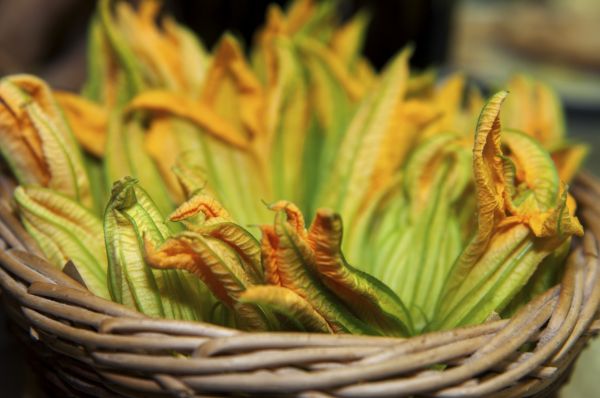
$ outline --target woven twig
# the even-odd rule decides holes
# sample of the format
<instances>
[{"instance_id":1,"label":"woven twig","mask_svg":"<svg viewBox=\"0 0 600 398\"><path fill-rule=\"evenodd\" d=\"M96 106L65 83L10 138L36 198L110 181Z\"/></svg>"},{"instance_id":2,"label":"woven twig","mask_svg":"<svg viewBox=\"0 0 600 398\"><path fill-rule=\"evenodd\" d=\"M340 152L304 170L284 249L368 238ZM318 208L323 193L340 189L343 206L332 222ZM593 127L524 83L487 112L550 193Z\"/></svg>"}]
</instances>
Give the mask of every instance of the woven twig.
<instances>
[{"instance_id":1,"label":"woven twig","mask_svg":"<svg viewBox=\"0 0 600 398\"><path fill-rule=\"evenodd\" d=\"M569 368L588 340L600 328L600 321L595 321L600 299L600 265L598 257L598 238L600 234L600 182L583 173L572 190L580 204L580 216L587 228L584 238L574 243L561 283L534 299L510 319L492 321L482 325L426 334L409 339L298 333L248 333L209 324L153 319L115 303L95 297L76 282L44 260L32 239L27 235L5 201L0 204L0 282L6 311L12 321L11 327L30 349L40 375L64 396L127 397L204 397L243 394L257 396L273 395L320 398L331 397L389 397L422 395L441 397L497 397L542 396L554 391L568 376ZM526 342L532 349L526 352L520 350Z\"/></svg>"}]
</instances>

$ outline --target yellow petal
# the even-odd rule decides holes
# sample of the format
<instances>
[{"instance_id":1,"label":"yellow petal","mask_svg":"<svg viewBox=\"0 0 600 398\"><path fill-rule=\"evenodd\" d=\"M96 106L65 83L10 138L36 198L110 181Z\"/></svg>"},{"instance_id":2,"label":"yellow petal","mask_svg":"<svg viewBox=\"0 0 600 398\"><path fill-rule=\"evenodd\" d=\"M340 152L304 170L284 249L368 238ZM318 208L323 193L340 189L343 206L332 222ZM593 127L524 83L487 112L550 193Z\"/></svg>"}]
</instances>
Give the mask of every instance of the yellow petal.
<instances>
[{"instance_id":1,"label":"yellow petal","mask_svg":"<svg viewBox=\"0 0 600 398\"><path fill-rule=\"evenodd\" d=\"M129 3L123 2L116 3L116 22L121 33L126 39L129 46L142 65L146 68L154 86L158 85L178 89L185 87L184 79L181 69L181 55L176 47L158 28L156 24L156 17L160 8L160 2L155 0L142 0L137 14Z\"/></svg>"},{"instance_id":2,"label":"yellow petal","mask_svg":"<svg viewBox=\"0 0 600 398\"><path fill-rule=\"evenodd\" d=\"M249 272L253 272L255 280L262 282L263 278L263 271L261 261L261 248L259 244L252 234L237 224L222 218L213 218L203 225L196 228L196 231L204 236L212 237L226 244L234 250L245 264L245 269Z\"/></svg>"},{"instance_id":3,"label":"yellow petal","mask_svg":"<svg viewBox=\"0 0 600 398\"><path fill-rule=\"evenodd\" d=\"M259 244L253 236L245 229L232 221L230 216L223 206L211 196L207 194L198 193L193 196L172 213L169 218L172 221L183 221L187 228L205 237L213 238L227 245L236 252L244 263L246 271L253 274L254 279L262 282L263 276L261 261L261 249ZM200 220L196 217L200 215Z\"/></svg>"},{"instance_id":4,"label":"yellow petal","mask_svg":"<svg viewBox=\"0 0 600 398\"><path fill-rule=\"evenodd\" d=\"M569 205L574 206L574 199L569 199L566 187L559 181L559 175L549 154L538 142L523 133L508 131L504 133L503 140L510 152L510 156L516 165L516 182L526 186L527 191L521 193L522 200L516 199L521 203L515 204L508 200L510 212L521 222L528 224L536 237L551 237L558 236L562 239L564 235L568 236L583 233L580 223L574 216L574 209L569 209Z\"/></svg>"},{"instance_id":5,"label":"yellow petal","mask_svg":"<svg viewBox=\"0 0 600 398\"><path fill-rule=\"evenodd\" d=\"M206 72L210 59L209 55L197 37L192 32L178 24L172 18L166 17L163 22L164 33L169 41L178 49L179 61L179 66L185 85L185 91L194 97L198 95L204 82Z\"/></svg>"},{"instance_id":6,"label":"yellow petal","mask_svg":"<svg viewBox=\"0 0 600 398\"><path fill-rule=\"evenodd\" d=\"M517 74L509 81L507 89L511 94L510 100L506 104L505 108L503 112L502 123L505 128L517 129L540 140L535 134L536 128L535 114L536 113L533 95L533 83L531 79L525 75Z\"/></svg>"},{"instance_id":7,"label":"yellow petal","mask_svg":"<svg viewBox=\"0 0 600 398\"><path fill-rule=\"evenodd\" d=\"M557 207L544 212L539 212L524 218L527 223L536 237L557 237L561 239L572 235L583 236L583 228L575 214L575 210L576 204L571 195L567 193L564 186L562 186L561 201Z\"/></svg>"},{"instance_id":8,"label":"yellow petal","mask_svg":"<svg viewBox=\"0 0 600 398\"><path fill-rule=\"evenodd\" d=\"M213 197L216 197L207 185L207 174L202 163L195 155L195 153L185 152L178 156L175 165L171 168L176 177L186 198L190 198L196 193L201 191L205 192Z\"/></svg>"},{"instance_id":9,"label":"yellow petal","mask_svg":"<svg viewBox=\"0 0 600 398\"><path fill-rule=\"evenodd\" d=\"M103 236L102 223L97 217L79 203L54 190L40 187L24 187L18 186L14 193L14 198L21 216L33 237L38 241L43 251L54 263L60 270L64 267L66 260L72 260L79 274L90 291L99 296L105 298L109 297L107 285L107 260L104 240L98 238Z\"/></svg>"},{"instance_id":10,"label":"yellow petal","mask_svg":"<svg viewBox=\"0 0 600 398\"><path fill-rule=\"evenodd\" d=\"M248 140L240 136L239 132L227 121L213 111L210 107L205 104L197 102L190 98L171 92L159 90L151 90L143 92L132 100L126 108L126 113L130 113L136 110L144 110L176 116L188 120L202 128L209 134L222 141L237 148L245 149L248 145Z\"/></svg>"},{"instance_id":11,"label":"yellow petal","mask_svg":"<svg viewBox=\"0 0 600 398\"><path fill-rule=\"evenodd\" d=\"M505 111L503 113L503 125L508 128L520 130L536 139L547 149L554 150L561 147L564 140L565 126L563 113L559 97L549 86L528 76L519 74L513 77L508 84L508 89L511 93L511 100L507 102Z\"/></svg>"},{"instance_id":12,"label":"yellow petal","mask_svg":"<svg viewBox=\"0 0 600 398\"><path fill-rule=\"evenodd\" d=\"M359 56L362 48L369 18L367 14L363 12L359 12L335 31L332 36L330 45L332 49L343 62L346 65L351 68Z\"/></svg>"},{"instance_id":13,"label":"yellow petal","mask_svg":"<svg viewBox=\"0 0 600 398\"><path fill-rule=\"evenodd\" d=\"M339 56L316 40L307 38L304 38L298 41L301 50L317 58L326 65L331 73L341 85L352 100L356 101L364 96L366 88L359 79L355 78Z\"/></svg>"},{"instance_id":14,"label":"yellow petal","mask_svg":"<svg viewBox=\"0 0 600 398\"><path fill-rule=\"evenodd\" d=\"M233 285L233 288L228 291L228 286L223 283L224 276L220 275L215 275L212 269L197 255L192 246L191 239L181 238L169 238L161 246L155 247L147 238L145 242L145 252L147 261L154 267L161 269L180 269L189 271L197 276L208 286L218 299L228 305L232 306L234 302L234 295L242 291L238 286Z\"/></svg>"},{"instance_id":15,"label":"yellow petal","mask_svg":"<svg viewBox=\"0 0 600 398\"><path fill-rule=\"evenodd\" d=\"M276 69L272 71L274 80L268 87L268 106L264 116L267 134L263 137L259 137L256 143L257 151L263 155L265 162L271 161L271 166L274 191L275 197L296 200L301 196L302 184L297 183L302 177L303 158L305 154L303 149L307 140L310 117L306 83L298 76L304 73L301 62L291 40L279 39L271 45L277 64Z\"/></svg>"},{"instance_id":16,"label":"yellow petal","mask_svg":"<svg viewBox=\"0 0 600 398\"><path fill-rule=\"evenodd\" d=\"M410 159L405 166L404 181L405 190L412 203L411 209L415 218L420 217L420 211L428 206L434 192L447 183L450 176L445 170L450 158L457 159L461 153L458 137L450 133L441 133L424 141L415 148L411 154ZM440 182L440 178L445 179Z\"/></svg>"},{"instance_id":17,"label":"yellow petal","mask_svg":"<svg viewBox=\"0 0 600 398\"><path fill-rule=\"evenodd\" d=\"M285 210L277 210L275 218L275 224L273 228L269 227L262 227L263 234L262 247L268 250L263 255L263 259L268 261L264 264L267 280L277 280L281 286L287 287L295 291L304 297L307 297L311 289L316 289L316 286L310 286L306 284L306 281L311 279L307 272L306 263L313 261L313 256L306 240L302 238L298 231L298 225L289 222L290 219ZM301 231L305 234L303 226Z\"/></svg>"},{"instance_id":18,"label":"yellow petal","mask_svg":"<svg viewBox=\"0 0 600 398\"><path fill-rule=\"evenodd\" d=\"M216 50L211 64L206 73L205 85L202 90L201 100L219 115L233 124L240 138L254 137L262 134L265 128L262 118L265 106L265 100L264 93L259 81L250 68L238 43L233 37L226 35L221 39Z\"/></svg>"},{"instance_id":19,"label":"yellow petal","mask_svg":"<svg viewBox=\"0 0 600 398\"><path fill-rule=\"evenodd\" d=\"M386 187L400 168L405 162L408 155L420 137L419 137L425 127L439 119L441 115L440 111L429 103L421 100L411 99L398 105L395 114L392 116L393 120L383 140L373 176L370 189L373 192L378 192L382 187Z\"/></svg>"},{"instance_id":20,"label":"yellow petal","mask_svg":"<svg viewBox=\"0 0 600 398\"><path fill-rule=\"evenodd\" d=\"M407 88L407 97L412 98L429 99L433 97L436 83L439 77L437 72L432 67L421 72L412 73L408 81Z\"/></svg>"},{"instance_id":21,"label":"yellow petal","mask_svg":"<svg viewBox=\"0 0 600 398\"><path fill-rule=\"evenodd\" d=\"M455 73L449 77L442 83L440 87L435 90L434 101L436 107L441 114L440 118L436 124L436 129L441 132L452 131L463 132L457 129L461 113L466 83L466 77L461 73ZM477 112L481 109L480 107Z\"/></svg>"},{"instance_id":22,"label":"yellow petal","mask_svg":"<svg viewBox=\"0 0 600 398\"><path fill-rule=\"evenodd\" d=\"M62 91L55 91L54 95L64 112L76 138L82 147L97 157L103 156L106 143L107 131L107 113L105 109L95 103L75 94Z\"/></svg>"},{"instance_id":23,"label":"yellow petal","mask_svg":"<svg viewBox=\"0 0 600 398\"><path fill-rule=\"evenodd\" d=\"M287 17L288 31L291 34L298 32L311 18L313 16L315 8L315 4L313 0L294 0L289 7L286 17Z\"/></svg>"},{"instance_id":24,"label":"yellow petal","mask_svg":"<svg viewBox=\"0 0 600 398\"><path fill-rule=\"evenodd\" d=\"M52 92L47 84L42 80L36 77L29 75L14 75L7 78L10 82L17 86L31 98L32 102L36 104L51 118L53 122L57 124L58 128L62 132L69 131L68 125L64 119L61 110L58 106ZM71 145L73 142L71 139L70 141Z\"/></svg>"},{"instance_id":25,"label":"yellow petal","mask_svg":"<svg viewBox=\"0 0 600 398\"><path fill-rule=\"evenodd\" d=\"M564 139L564 120L562 106L558 96L547 84L537 81L534 86L535 109L536 123L534 135L547 149L553 149L561 145Z\"/></svg>"},{"instance_id":26,"label":"yellow petal","mask_svg":"<svg viewBox=\"0 0 600 398\"><path fill-rule=\"evenodd\" d=\"M544 211L556 206L559 198L559 175L549 154L545 149L541 147L540 143L526 134L515 131L503 131L502 141L506 146L510 157L516 166L516 172L517 184L524 183L535 199L535 210Z\"/></svg>"},{"instance_id":27,"label":"yellow petal","mask_svg":"<svg viewBox=\"0 0 600 398\"><path fill-rule=\"evenodd\" d=\"M340 145L331 171L319 204L340 212L349 225L353 225L353 218L365 206L371 196L376 194L366 189L374 178L378 157L390 128L394 127L396 113L399 105L403 102L409 73L408 61L412 50L407 48L395 57L387 67L376 89L372 90L361 102L350 123Z\"/></svg>"},{"instance_id":28,"label":"yellow petal","mask_svg":"<svg viewBox=\"0 0 600 398\"><path fill-rule=\"evenodd\" d=\"M580 168L589 151L588 145L578 144L566 146L551 153L551 155L559 174L560 180L566 183L570 183Z\"/></svg>"},{"instance_id":29,"label":"yellow petal","mask_svg":"<svg viewBox=\"0 0 600 398\"><path fill-rule=\"evenodd\" d=\"M482 111L477 127L473 152L473 169L475 180L478 211L478 227L476 235L461 255L455 267L454 276L463 277L484 252L498 222L504 217L505 184L503 171L502 152L500 142L500 108L508 93L504 90L495 94L488 102ZM450 280L447 285L446 291L451 291L460 280Z\"/></svg>"},{"instance_id":30,"label":"yellow petal","mask_svg":"<svg viewBox=\"0 0 600 398\"><path fill-rule=\"evenodd\" d=\"M508 93L503 91L494 95L483 110L478 123L473 152L473 164L478 202L478 224L482 230L480 234L483 239L487 240L494 224L494 220L503 209L504 197L504 183L503 166L501 158L502 153L500 135L500 108Z\"/></svg>"},{"instance_id":31,"label":"yellow petal","mask_svg":"<svg viewBox=\"0 0 600 398\"><path fill-rule=\"evenodd\" d=\"M260 305L271 309L282 314L296 323L302 329L310 332L333 333L332 329L323 316L317 312L313 306L308 301L291 290L283 287L275 286L254 286L242 293L239 301Z\"/></svg>"},{"instance_id":32,"label":"yellow petal","mask_svg":"<svg viewBox=\"0 0 600 398\"><path fill-rule=\"evenodd\" d=\"M355 75L357 80L361 81L366 91L375 86L378 79L378 75L375 67L371 64L367 58L362 57L357 60L355 68Z\"/></svg>"},{"instance_id":33,"label":"yellow petal","mask_svg":"<svg viewBox=\"0 0 600 398\"><path fill-rule=\"evenodd\" d=\"M282 11L278 4L270 4L267 9L265 20L265 25L257 32L255 45L253 47L252 59L254 68L261 79L262 82L270 86L275 85L276 73L278 69L274 47L274 42L277 38L286 35L287 25Z\"/></svg>"},{"instance_id":34,"label":"yellow petal","mask_svg":"<svg viewBox=\"0 0 600 398\"><path fill-rule=\"evenodd\" d=\"M180 154L180 147L173 132L174 127L171 118L164 116L156 116L151 119L148 131L145 135L145 140L144 145L146 150L155 162L160 173L174 201L178 203L183 200L183 193L177 177L172 170Z\"/></svg>"},{"instance_id":35,"label":"yellow petal","mask_svg":"<svg viewBox=\"0 0 600 398\"><path fill-rule=\"evenodd\" d=\"M303 297L307 297L309 293L314 287L306 285L306 280L311 280L307 275L307 270L304 265L312 260L312 254L307 242L300 237L296 231L296 227L286 221L287 217L283 211L278 211L276 217L276 223L275 227L270 227L264 226L261 228L263 235L261 243L263 265L265 272L265 278L270 283L287 287L295 291ZM286 236L287 232L294 235Z\"/></svg>"}]
</instances>

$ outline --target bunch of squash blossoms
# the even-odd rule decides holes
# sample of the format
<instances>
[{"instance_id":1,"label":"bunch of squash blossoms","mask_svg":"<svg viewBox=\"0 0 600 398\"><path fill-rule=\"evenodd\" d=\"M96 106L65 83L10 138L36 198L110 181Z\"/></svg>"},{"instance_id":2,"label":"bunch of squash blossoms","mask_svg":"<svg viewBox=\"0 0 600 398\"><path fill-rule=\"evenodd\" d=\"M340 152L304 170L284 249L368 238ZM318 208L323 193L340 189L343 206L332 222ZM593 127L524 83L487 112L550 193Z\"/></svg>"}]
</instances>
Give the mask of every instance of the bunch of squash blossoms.
<instances>
[{"instance_id":1,"label":"bunch of squash blossoms","mask_svg":"<svg viewBox=\"0 0 600 398\"><path fill-rule=\"evenodd\" d=\"M127 2L101 0L89 28L87 83L80 94L52 90L39 78L25 74L0 79L0 152L18 185L13 194L20 219L49 261L61 268L71 259L82 283L92 292L155 317L209 322L251 331L278 330L405 336L485 322L489 317L506 316L558 281L573 237L583 234L568 187L586 154L586 147L567 140L559 98L546 84L518 74L487 99L461 72L441 77L433 71L411 71L409 65L412 48L404 48L378 73L361 53L369 16L361 11L343 23L336 17L336 2L294 0L285 11L273 4L249 47L226 32L210 52L194 34L168 16L160 16L159 1L142 0L136 9Z\"/></svg>"}]
</instances>

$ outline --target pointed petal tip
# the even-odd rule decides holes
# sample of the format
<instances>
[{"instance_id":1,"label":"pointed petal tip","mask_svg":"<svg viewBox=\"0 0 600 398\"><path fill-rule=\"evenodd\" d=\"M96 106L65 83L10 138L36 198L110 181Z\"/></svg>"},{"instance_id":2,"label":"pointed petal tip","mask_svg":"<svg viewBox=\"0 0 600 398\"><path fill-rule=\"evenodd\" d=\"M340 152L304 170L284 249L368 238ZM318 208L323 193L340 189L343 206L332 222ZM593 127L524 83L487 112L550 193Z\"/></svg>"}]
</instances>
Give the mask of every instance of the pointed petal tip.
<instances>
[{"instance_id":1,"label":"pointed petal tip","mask_svg":"<svg viewBox=\"0 0 600 398\"><path fill-rule=\"evenodd\" d=\"M296 231L303 234L305 229L305 222L304 217L300 209L294 203L285 200L281 200L270 204L269 209L277 212L277 214L284 214L286 221L292 225ZM276 215L276 221L278 216Z\"/></svg>"},{"instance_id":2,"label":"pointed petal tip","mask_svg":"<svg viewBox=\"0 0 600 398\"><path fill-rule=\"evenodd\" d=\"M120 209L129 207L131 203L135 202L135 195L132 188L139 183L138 179L130 176L126 176L118 180L114 181L111 190L110 198L109 202L112 206L114 208Z\"/></svg>"}]
</instances>

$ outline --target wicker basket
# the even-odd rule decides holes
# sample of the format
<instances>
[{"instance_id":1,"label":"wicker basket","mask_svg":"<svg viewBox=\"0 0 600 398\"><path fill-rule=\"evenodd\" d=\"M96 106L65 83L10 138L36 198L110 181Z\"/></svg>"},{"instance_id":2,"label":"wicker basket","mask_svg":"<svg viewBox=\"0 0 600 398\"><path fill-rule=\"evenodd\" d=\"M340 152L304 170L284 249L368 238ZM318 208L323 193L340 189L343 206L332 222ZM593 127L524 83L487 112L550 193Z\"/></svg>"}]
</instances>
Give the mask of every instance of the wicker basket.
<instances>
[{"instance_id":1,"label":"wicker basket","mask_svg":"<svg viewBox=\"0 0 600 398\"><path fill-rule=\"evenodd\" d=\"M580 204L579 214L586 227L585 237L574 244L562 282L523 307L512 319L496 320L478 326L428 334L408 339L295 333L247 333L207 324L152 319L117 304L93 296L72 279L46 262L11 211L6 200L10 187L1 187L5 200L0 206L0 282L5 309L11 321L10 326L28 349L30 359L46 388L61 396L130 397L286 396L309 397L389 397L422 395L444 397L483 397L544 396L552 393L568 376L571 365L600 323L595 320L600 299L598 245L600 234L600 183L588 175L579 176L573 190Z\"/></svg>"}]
</instances>

